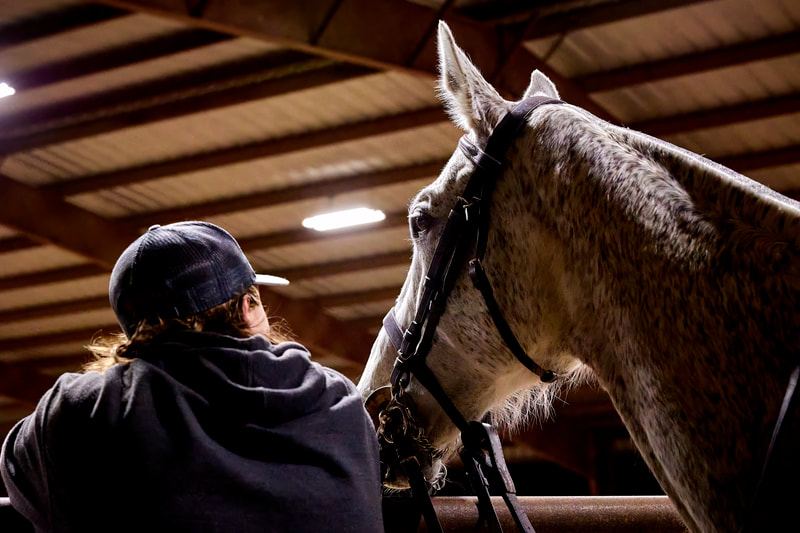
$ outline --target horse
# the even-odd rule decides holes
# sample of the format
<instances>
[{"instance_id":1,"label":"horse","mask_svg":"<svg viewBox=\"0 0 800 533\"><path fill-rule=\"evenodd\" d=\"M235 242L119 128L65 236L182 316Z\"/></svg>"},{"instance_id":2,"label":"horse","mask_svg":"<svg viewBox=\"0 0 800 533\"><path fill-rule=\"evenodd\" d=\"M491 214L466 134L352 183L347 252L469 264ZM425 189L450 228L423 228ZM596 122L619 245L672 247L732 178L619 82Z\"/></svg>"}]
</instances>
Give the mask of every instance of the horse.
<instances>
[{"instance_id":1,"label":"horse","mask_svg":"<svg viewBox=\"0 0 800 533\"><path fill-rule=\"evenodd\" d=\"M547 383L513 357L494 325L480 293L471 286L466 266L461 267L430 345L426 364L456 408L470 421L489 416L493 422L514 429L551 414L554 399L576 385L591 381L606 390L640 454L692 532L739 532L758 515L756 500L775 433L796 441L800 426L791 401L800 351L800 204L705 158L639 132L611 124L578 107L561 103L541 106L533 111L506 152L506 162L494 188L484 264L499 307L521 346L540 367L553 370L556 379ZM410 324L424 289L424 278L451 209L463 192L476 163L457 149L435 181L421 190L409 204L409 225L413 252L409 271L392 311L401 328ZM439 94L453 122L464 131L469 144L481 147L514 104L500 96L456 43L446 23L438 28ZM425 476L434 480L458 445L458 431L430 392L413 376L400 387L414 402L414 417L430 449ZM364 398L388 383L397 353L384 326L378 334L358 386ZM555 85L539 71L534 71L523 99L538 96L559 99ZM797 449L770 458L779 471L798 473ZM790 501L799 494L793 479ZM400 477L385 483L404 486Z\"/></svg>"}]
</instances>

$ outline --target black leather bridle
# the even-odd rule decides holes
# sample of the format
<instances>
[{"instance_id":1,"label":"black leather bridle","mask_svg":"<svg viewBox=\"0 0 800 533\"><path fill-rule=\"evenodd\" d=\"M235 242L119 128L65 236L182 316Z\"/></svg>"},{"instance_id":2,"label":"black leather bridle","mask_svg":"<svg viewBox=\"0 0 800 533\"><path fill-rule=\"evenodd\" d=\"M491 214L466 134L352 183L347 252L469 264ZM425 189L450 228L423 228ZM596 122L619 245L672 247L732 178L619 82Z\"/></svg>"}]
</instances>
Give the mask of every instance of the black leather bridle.
<instances>
[{"instance_id":1,"label":"black leather bridle","mask_svg":"<svg viewBox=\"0 0 800 533\"><path fill-rule=\"evenodd\" d=\"M461 439L464 446L461 456L479 501L480 514L494 532L502 530L489 498L490 492L501 493L519 529L529 533L535 532L526 515L519 508L513 484L506 468L497 431L487 424L475 421L468 422L445 392L425 361L438 323L445 310L448 297L465 264L469 264L469 273L473 284L481 293L494 323L504 341L518 360L545 383L555 380L557 376L553 371L544 369L526 354L505 319L495 299L491 284L482 265L486 249L490 217L491 197L496 182L503 170L507 151L535 109L545 104L561 104L560 100L537 96L522 101L505 115L493 132L482 151L465 136L459 141L459 147L476 166L464 191L451 210L424 280L424 290L413 320L404 331L399 325L392 308L384 319L383 326L398 353L391 377L392 401L398 402L413 375L430 393L461 432ZM423 478L418 469L406 468L414 496L420 501L429 530L441 531Z\"/></svg>"}]
</instances>

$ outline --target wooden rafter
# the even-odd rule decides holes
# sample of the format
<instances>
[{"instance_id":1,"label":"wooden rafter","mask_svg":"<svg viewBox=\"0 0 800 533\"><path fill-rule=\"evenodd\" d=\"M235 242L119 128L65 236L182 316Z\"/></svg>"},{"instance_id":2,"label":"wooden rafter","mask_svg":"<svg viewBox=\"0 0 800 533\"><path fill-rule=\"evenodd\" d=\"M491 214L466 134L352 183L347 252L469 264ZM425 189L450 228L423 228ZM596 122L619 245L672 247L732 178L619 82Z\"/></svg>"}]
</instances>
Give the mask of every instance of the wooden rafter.
<instances>
[{"instance_id":1,"label":"wooden rafter","mask_svg":"<svg viewBox=\"0 0 800 533\"><path fill-rule=\"evenodd\" d=\"M0 212L0 223L17 229L33 239L43 244L51 244L79 254L104 267L110 269L127 245L139 236L138 232L131 227L119 224L115 224L104 218L65 202L59 195L37 189L0 174L0 195L3 199L3 208Z\"/></svg>"},{"instance_id":2,"label":"wooden rafter","mask_svg":"<svg viewBox=\"0 0 800 533\"><path fill-rule=\"evenodd\" d=\"M743 173L748 171L787 165L791 165L800 163L800 145L795 144L787 147L766 151L740 154L717 159L718 163Z\"/></svg>"},{"instance_id":3,"label":"wooden rafter","mask_svg":"<svg viewBox=\"0 0 800 533\"><path fill-rule=\"evenodd\" d=\"M766 60L800 52L800 33L790 33L781 36L771 37L756 41L739 43L732 45L667 59L628 66L609 71L599 72L578 78L574 81L584 90L589 93L613 90L618 88L640 84L744 64L749 62Z\"/></svg>"},{"instance_id":4,"label":"wooden rafter","mask_svg":"<svg viewBox=\"0 0 800 533\"><path fill-rule=\"evenodd\" d=\"M6 73L5 78L17 91L26 90L60 82L103 71L130 65L218 43L232 38L232 36L201 29L187 29L137 42L133 44L128 44L97 52L88 53L77 57L19 71Z\"/></svg>"},{"instance_id":5,"label":"wooden rafter","mask_svg":"<svg viewBox=\"0 0 800 533\"><path fill-rule=\"evenodd\" d=\"M344 229L325 232L319 232L305 228L271 233L239 239L240 246L246 252L302 243L317 242L339 237L348 237L392 228L403 227L407 226L407 212L388 213L384 221L362 226L356 226Z\"/></svg>"},{"instance_id":6,"label":"wooden rafter","mask_svg":"<svg viewBox=\"0 0 800 533\"><path fill-rule=\"evenodd\" d=\"M406 266L410 264L411 256L411 250L393 252L371 256L315 264L281 270L279 274L293 282L302 280L333 276L339 274L352 273L385 267Z\"/></svg>"},{"instance_id":7,"label":"wooden rafter","mask_svg":"<svg viewBox=\"0 0 800 533\"><path fill-rule=\"evenodd\" d=\"M527 38L547 37L600 25L622 21L628 19L649 15L669 10L708 2L713 0L672 0L668 2L661 0L622 0L611 2L599 3L578 9L555 13L541 18L531 30Z\"/></svg>"},{"instance_id":8,"label":"wooden rafter","mask_svg":"<svg viewBox=\"0 0 800 533\"><path fill-rule=\"evenodd\" d=\"M314 132L310 132L218 150L181 157L174 159L58 182L46 187L64 196L123 186L173 175L199 171L211 168L300 151L321 148L332 144L362 139L378 135L406 130L447 121L443 112L439 106L335 127Z\"/></svg>"},{"instance_id":9,"label":"wooden rafter","mask_svg":"<svg viewBox=\"0 0 800 533\"><path fill-rule=\"evenodd\" d=\"M31 287L44 284L61 282L74 280L102 274L110 272L108 269L92 263L67 267L62 267L35 272L0 278L0 291Z\"/></svg>"},{"instance_id":10,"label":"wooden rafter","mask_svg":"<svg viewBox=\"0 0 800 533\"><path fill-rule=\"evenodd\" d=\"M345 80L368 74L374 71L363 67L317 59L310 59L294 52L283 52L234 62L186 74L181 74L138 85L5 116L4 131L0 133L0 154L5 155L46 145L109 132L124 127L136 126L233 105Z\"/></svg>"},{"instance_id":11,"label":"wooden rafter","mask_svg":"<svg viewBox=\"0 0 800 533\"><path fill-rule=\"evenodd\" d=\"M77 4L50 11L12 23L0 26L0 48L14 46L50 36L118 18L130 14L127 10L96 4Z\"/></svg>"},{"instance_id":12,"label":"wooden rafter","mask_svg":"<svg viewBox=\"0 0 800 533\"><path fill-rule=\"evenodd\" d=\"M386 267L409 265L411 255L410 251L397 252L330 262L314 264L281 270L279 273L291 281L298 281ZM93 264L87 264L70 267L58 268L14 276L0 278L0 292L8 290L26 288L51 283L70 281L108 273L107 269Z\"/></svg>"},{"instance_id":13,"label":"wooden rafter","mask_svg":"<svg viewBox=\"0 0 800 533\"><path fill-rule=\"evenodd\" d=\"M227 33L258 38L300 51L375 68L397 70L433 77L436 71L434 49L427 30L438 17L438 10L403 0L385 0L379 3L368 0L342 0L333 14L322 4L299 3L292 0L264 0L260 2L229 2L222 0L208 0L201 17L190 17L182 0L103 0L109 5L177 19L187 23ZM493 26L477 24L465 17L451 14L446 17L461 45L470 51L473 61L485 72L498 72L503 55L502 44ZM514 73L500 78L500 89L514 96L520 96L518 84L507 85L507 81L529 76L533 66L548 74L571 102L608 119L613 118L568 79L560 75L522 47L515 54L522 58L511 63L527 69L523 73L513 68ZM281 17L273 17L273 13L281 13ZM318 31L324 21L324 31ZM395 31L402 26L403 32Z\"/></svg>"},{"instance_id":14,"label":"wooden rafter","mask_svg":"<svg viewBox=\"0 0 800 533\"><path fill-rule=\"evenodd\" d=\"M389 253L325 263L316 264L280 270L280 274L293 282L304 280L341 274L350 274L384 267L403 266L409 263L411 252L407 251ZM84 298L57 303L52 303L8 309L0 312L0 323L5 323L106 309L110 304L106 296ZM52 271L52 276L42 276L41 281L51 282L60 275L62 280L82 278L85 271L82 266ZM331 295L322 298L317 302L327 307L341 305L341 299L352 300L352 295ZM0 278L0 291L26 285L17 278ZM375 301L375 299L386 299L378 291L363 293L366 301ZM92 266L89 272L104 273L105 269ZM394 295L399 292L399 287L393 287Z\"/></svg>"},{"instance_id":15,"label":"wooden rafter","mask_svg":"<svg viewBox=\"0 0 800 533\"><path fill-rule=\"evenodd\" d=\"M800 108L800 93L794 94L706 110L697 111L639 122L629 125L633 129L645 132L658 137L688 132L696 130L729 125L742 122L762 119L799 112Z\"/></svg>"},{"instance_id":16,"label":"wooden rafter","mask_svg":"<svg viewBox=\"0 0 800 533\"><path fill-rule=\"evenodd\" d=\"M368 290L334 294L312 298L318 305L325 308L344 307L359 304L383 301L394 300L400 292L400 286L394 286Z\"/></svg>"},{"instance_id":17,"label":"wooden rafter","mask_svg":"<svg viewBox=\"0 0 800 533\"><path fill-rule=\"evenodd\" d=\"M139 232L128 224L103 218L66 202L57 195L22 184L4 176L0 176L0 195L4 200L5 207L0 214L0 223L17 229L42 242L53 244L84 256L105 269L110 269L126 246L139 236ZM298 302L267 292L290 315L304 315L304 319L292 325L305 342L314 342L321 349L347 357L355 357L357 362L364 362L369 343L364 344L363 331L349 331L346 325L331 317L320 318L319 309L302 302ZM94 334L86 329L0 341L0 351L27 349L47 343L86 342ZM269 239L278 240L274 234L260 240L248 239L253 246L263 246ZM242 240L242 248L247 249L247 240ZM296 242L296 238L288 237L288 242ZM307 321L308 316L315 316L315 320ZM99 325L94 331L107 325ZM405 224L405 213L401 220ZM349 345L350 341L358 344Z\"/></svg>"},{"instance_id":18,"label":"wooden rafter","mask_svg":"<svg viewBox=\"0 0 800 533\"><path fill-rule=\"evenodd\" d=\"M246 195L184 207L164 210L125 218L126 222L139 227L190 219L196 219L251 209L258 209L282 204L357 192L363 190L430 177L432 179L439 173L445 162L440 160L433 162L347 176L337 179L285 188L280 190Z\"/></svg>"}]
</instances>

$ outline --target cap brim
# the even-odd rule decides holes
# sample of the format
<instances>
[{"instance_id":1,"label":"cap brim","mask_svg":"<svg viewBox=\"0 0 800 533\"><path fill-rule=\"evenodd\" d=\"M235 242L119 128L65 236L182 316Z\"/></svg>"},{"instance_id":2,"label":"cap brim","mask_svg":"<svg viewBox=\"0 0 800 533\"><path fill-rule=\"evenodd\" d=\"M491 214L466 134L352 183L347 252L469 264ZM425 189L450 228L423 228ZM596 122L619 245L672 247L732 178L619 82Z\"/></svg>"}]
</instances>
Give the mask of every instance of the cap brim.
<instances>
[{"instance_id":1,"label":"cap brim","mask_svg":"<svg viewBox=\"0 0 800 533\"><path fill-rule=\"evenodd\" d=\"M257 285L276 286L285 286L289 284L288 280L284 278L276 276L260 274L256 274L256 278L254 283Z\"/></svg>"}]
</instances>

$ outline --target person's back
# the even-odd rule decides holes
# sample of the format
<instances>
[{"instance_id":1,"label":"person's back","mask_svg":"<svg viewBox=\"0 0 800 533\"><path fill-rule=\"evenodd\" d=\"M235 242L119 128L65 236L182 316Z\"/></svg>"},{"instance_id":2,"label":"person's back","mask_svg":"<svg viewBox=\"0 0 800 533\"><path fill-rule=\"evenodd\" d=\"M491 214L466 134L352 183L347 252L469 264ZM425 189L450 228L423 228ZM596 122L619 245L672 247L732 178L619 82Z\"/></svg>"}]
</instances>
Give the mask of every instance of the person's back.
<instances>
[{"instance_id":1,"label":"person's back","mask_svg":"<svg viewBox=\"0 0 800 533\"><path fill-rule=\"evenodd\" d=\"M134 341L139 333L144 342L127 342L119 364L83 374L65 374L42 399L34 414L13 428L4 445L0 468L14 506L41 531L180 531L203 532L320 531L382 532L378 450L373 428L353 384L346 377L310 361L307 350L293 342L273 344L262 335L249 336L207 330L224 329L181 320L178 328L159 318L145 326L132 331L124 316L119 320Z\"/></svg>"}]
</instances>

